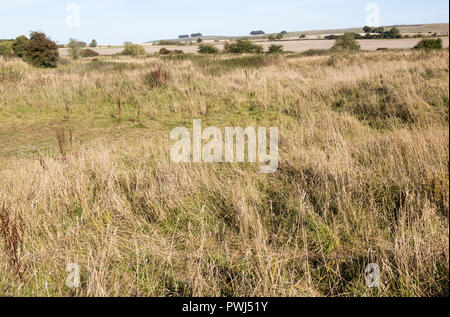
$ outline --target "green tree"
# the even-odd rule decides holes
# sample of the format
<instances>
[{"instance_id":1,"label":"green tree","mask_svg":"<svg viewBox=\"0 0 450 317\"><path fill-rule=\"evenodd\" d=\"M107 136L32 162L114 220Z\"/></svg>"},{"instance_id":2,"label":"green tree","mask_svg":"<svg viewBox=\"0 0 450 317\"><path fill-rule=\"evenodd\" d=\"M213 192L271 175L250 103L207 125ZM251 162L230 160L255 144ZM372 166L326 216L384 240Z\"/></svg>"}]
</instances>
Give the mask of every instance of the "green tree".
<instances>
[{"instance_id":1,"label":"green tree","mask_svg":"<svg viewBox=\"0 0 450 317\"><path fill-rule=\"evenodd\" d=\"M85 47L85 43L75 39L70 39L68 46L69 48L70 54L73 59L78 59L80 55L80 52L83 47Z\"/></svg>"},{"instance_id":2,"label":"green tree","mask_svg":"<svg viewBox=\"0 0 450 317\"><path fill-rule=\"evenodd\" d=\"M94 38L89 45L89 47L93 48L97 47L98 44L96 40Z\"/></svg>"},{"instance_id":3,"label":"green tree","mask_svg":"<svg viewBox=\"0 0 450 317\"><path fill-rule=\"evenodd\" d=\"M25 60L29 63L36 67L40 67L51 68L56 67L59 55L58 51L58 47L56 43L48 38L45 33L39 32L32 32L30 35L30 40L26 46L25 53Z\"/></svg>"},{"instance_id":4,"label":"green tree","mask_svg":"<svg viewBox=\"0 0 450 317\"><path fill-rule=\"evenodd\" d=\"M344 35L337 38L335 43L332 49L337 50L358 50L360 49L360 45L358 43L355 39L355 35L354 33L346 32Z\"/></svg>"},{"instance_id":5,"label":"green tree","mask_svg":"<svg viewBox=\"0 0 450 317\"><path fill-rule=\"evenodd\" d=\"M390 37L395 38L399 38L401 35L400 30L398 28L394 27L389 31L389 33Z\"/></svg>"},{"instance_id":6,"label":"green tree","mask_svg":"<svg viewBox=\"0 0 450 317\"><path fill-rule=\"evenodd\" d=\"M15 41L12 44L12 48L16 56L17 55L19 57L23 57L25 54L26 47L28 44L29 40L26 36L22 35L22 36L17 37Z\"/></svg>"},{"instance_id":7,"label":"green tree","mask_svg":"<svg viewBox=\"0 0 450 317\"><path fill-rule=\"evenodd\" d=\"M285 36L281 33L278 33L276 37L277 40L282 40L284 37Z\"/></svg>"},{"instance_id":8,"label":"green tree","mask_svg":"<svg viewBox=\"0 0 450 317\"><path fill-rule=\"evenodd\" d=\"M271 34L268 36L268 40L271 41L277 40L276 39L276 37L272 34Z\"/></svg>"},{"instance_id":9,"label":"green tree","mask_svg":"<svg viewBox=\"0 0 450 317\"><path fill-rule=\"evenodd\" d=\"M197 43L201 43L204 41L200 38L198 38L197 41Z\"/></svg>"},{"instance_id":10,"label":"green tree","mask_svg":"<svg viewBox=\"0 0 450 317\"><path fill-rule=\"evenodd\" d=\"M372 33L373 29L373 28L368 26L364 26L363 29L364 32L367 33Z\"/></svg>"}]
</instances>

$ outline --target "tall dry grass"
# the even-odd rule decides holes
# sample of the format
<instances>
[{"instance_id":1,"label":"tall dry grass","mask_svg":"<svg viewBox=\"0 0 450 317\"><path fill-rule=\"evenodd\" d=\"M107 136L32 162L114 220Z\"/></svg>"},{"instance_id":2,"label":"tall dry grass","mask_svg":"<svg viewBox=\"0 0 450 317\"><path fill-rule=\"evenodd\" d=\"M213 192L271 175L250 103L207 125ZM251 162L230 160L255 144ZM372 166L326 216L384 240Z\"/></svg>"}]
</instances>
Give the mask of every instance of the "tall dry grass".
<instances>
[{"instance_id":1,"label":"tall dry grass","mask_svg":"<svg viewBox=\"0 0 450 317\"><path fill-rule=\"evenodd\" d=\"M21 223L21 237L14 245L3 238L4 256L0 257L0 295L25 296L407 296L448 296L449 260L449 212L448 53L442 52L387 51L337 55L274 57L221 57L181 56L174 58L104 58L100 61L81 60L50 71L32 69L16 60L1 64L0 109L0 203L12 223ZM170 145L169 132L175 126L191 126L193 118L201 118L206 126L278 126L280 133L280 169L272 175L259 175L258 167L250 164L173 164L169 158ZM365 284L365 266L377 262L381 270L380 289L368 289ZM77 263L81 270L81 288L71 289L65 285L67 263ZM163 85L149 87L146 75L156 70L169 74ZM15 73L23 74L17 83ZM20 275L15 262L20 262ZM13 248L16 255L8 255Z\"/></svg>"}]
</instances>

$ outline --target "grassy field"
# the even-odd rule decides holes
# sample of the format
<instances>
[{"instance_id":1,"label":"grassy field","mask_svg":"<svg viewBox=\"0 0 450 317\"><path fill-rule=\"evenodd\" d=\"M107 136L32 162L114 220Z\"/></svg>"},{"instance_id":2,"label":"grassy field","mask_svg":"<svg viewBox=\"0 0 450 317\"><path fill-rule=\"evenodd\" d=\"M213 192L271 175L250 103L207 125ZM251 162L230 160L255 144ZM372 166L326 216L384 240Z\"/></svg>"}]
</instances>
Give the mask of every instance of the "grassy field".
<instances>
[{"instance_id":1,"label":"grassy field","mask_svg":"<svg viewBox=\"0 0 450 317\"><path fill-rule=\"evenodd\" d=\"M449 85L449 50L424 52L411 50L346 53L325 53L318 56L297 53L278 56L213 56L183 55L163 57L102 57L97 62L82 58L50 70L34 69L19 60L0 61L0 296L424 296L448 296L449 270ZM258 164L175 164L170 161L170 131L177 126L191 127L194 119L202 119L205 126L277 126L280 133L280 164L277 173L266 175L258 173ZM364 270L369 263L378 263L381 271L380 289L367 289ZM74 262L81 269L81 288L66 287L66 266ZM166 85L151 86L146 75L160 67L170 75Z\"/></svg>"}]
</instances>

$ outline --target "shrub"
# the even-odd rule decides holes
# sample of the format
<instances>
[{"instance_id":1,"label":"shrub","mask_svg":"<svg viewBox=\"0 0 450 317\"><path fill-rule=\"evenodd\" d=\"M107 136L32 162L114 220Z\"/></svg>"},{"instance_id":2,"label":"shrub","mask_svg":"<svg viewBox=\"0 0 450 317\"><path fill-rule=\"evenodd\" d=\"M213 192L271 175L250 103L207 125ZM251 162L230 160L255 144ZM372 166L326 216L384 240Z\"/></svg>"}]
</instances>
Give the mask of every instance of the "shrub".
<instances>
[{"instance_id":1,"label":"shrub","mask_svg":"<svg viewBox=\"0 0 450 317\"><path fill-rule=\"evenodd\" d=\"M125 42L125 47L121 54L126 55L134 56L141 55L145 55L146 53L145 48L142 46L137 44L133 44L129 42L127 42L126 44Z\"/></svg>"},{"instance_id":2,"label":"shrub","mask_svg":"<svg viewBox=\"0 0 450 317\"><path fill-rule=\"evenodd\" d=\"M56 43L48 38L44 33L40 32L32 32L30 36L30 40L26 46L25 53L25 60L29 63L36 67L52 68L57 66L58 56L59 58L58 48Z\"/></svg>"},{"instance_id":3,"label":"shrub","mask_svg":"<svg viewBox=\"0 0 450 317\"><path fill-rule=\"evenodd\" d=\"M398 28L394 27L389 31L389 33L390 35L395 38L396 37L399 35L400 35L400 30Z\"/></svg>"},{"instance_id":4,"label":"shrub","mask_svg":"<svg viewBox=\"0 0 450 317\"><path fill-rule=\"evenodd\" d=\"M156 88L162 87L166 87L170 78L170 73L160 68L157 69L149 73L145 74L143 79L145 84L151 88L151 89Z\"/></svg>"},{"instance_id":5,"label":"shrub","mask_svg":"<svg viewBox=\"0 0 450 317\"><path fill-rule=\"evenodd\" d=\"M17 37L15 41L12 44L12 48L16 56L17 55L19 57L23 57L25 54L26 47L28 44L29 40L26 36L22 35L22 36Z\"/></svg>"},{"instance_id":6,"label":"shrub","mask_svg":"<svg viewBox=\"0 0 450 317\"><path fill-rule=\"evenodd\" d=\"M166 48L162 48L159 50L159 54L162 55L180 54L184 54L185 53L181 50L169 50Z\"/></svg>"},{"instance_id":7,"label":"shrub","mask_svg":"<svg viewBox=\"0 0 450 317\"><path fill-rule=\"evenodd\" d=\"M355 39L355 37L354 33L345 32L344 35L337 38L335 43L332 49L337 50L359 50L360 46Z\"/></svg>"},{"instance_id":8,"label":"shrub","mask_svg":"<svg viewBox=\"0 0 450 317\"><path fill-rule=\"evenodd\" d=\"M253 44L251 41L247 40L237 40L236 42L225 46L224 48L226 52L238 54L247 53L255 53L259 54L264 52L263 48L261 45Z\"/></svg>"},{"instance_id":9,"label":"shrub","mask_svg":"<svg viewBox=\"0 0 450 317\"><path fill-rule=\"evenodd\" d=\"M80 54L83 57L96 57L100 55L99 53L91 49L85 49L81 51Z\"/></svg>"},{"instance_id":10,"label":"shrub","mask_svg":"<svg viewBox=\"0 0 450 317\"><path fill-rule=\"evenodd\" d=\"M198 43L202 43L204 41L200 38L198 38L196 42Z\"/></svg>"},{"instance_id":11,"label":"shrub","mask_svg":"<svg viewBox=\"0 0 450 317\"><path fill-rule=\"evenodd\" d=\"M14 50L13 52L12 45L13 43L10 41L4 41L0 42L0 56L9 57L14 55Z\"/></svg>"},{"instance_id":12,"label":"shrub","mask_svg":"<svg viewBox=\"0 0 450 317\"><path fill-rule=\"evenodd\" d=\"M274 45L274 44L270 46L268 52L269 54L278 53L282 53L283 51L283 46L281 45Z\"/></svg>"},{"instance_id":13,"label":"shrub","mask_svg":"<svg viewBox=\"0 0 450 317\"><path fill-rule=\"evenodd\" d=\"M198 49L198 53L203 54L215 54L219 53L219 51L214 45L208 44L201 44Z\"/></svg>"},{"instance_id":14,"label":"shrub","mask_svg":"<svg viewBox=\"0 0 450 317\"><path fill-rule=\"evenodd\" d=\"M284 37L285 36L281 33L279 33L278 35L277 33L276 39L278 40L282 40Z\"/></svg>"},{"instance_id":15,"label":"shrub","mask_svg":"<svg viewBox=\"0 0 450 317\"><path fill-rule=\"evenodd\" d=\"M441 38L437 38L439 39L423 39L413 48L416 49L443 49L443 42Z\"/></svg>"},{"instance_id":16,"label":"shrub","mask_svg":"<svg viewBox=\"0 0 450 317\"><path fill-rule=\"evenodd\" d=\"M166 48L162 48L159 50L159 54L164 55L168 55L172 52Z\"/></svg>"},{"instance_id":17,"label":"shrub","mask_svg":"<svg viewBox=\"0 0 450 317\"><path fill-rule=\"evenodd\" d=\"M98 44L96 40L94 38L89 45L92 49L93 48L97 47Z\"/></svg>"}]
</instances>

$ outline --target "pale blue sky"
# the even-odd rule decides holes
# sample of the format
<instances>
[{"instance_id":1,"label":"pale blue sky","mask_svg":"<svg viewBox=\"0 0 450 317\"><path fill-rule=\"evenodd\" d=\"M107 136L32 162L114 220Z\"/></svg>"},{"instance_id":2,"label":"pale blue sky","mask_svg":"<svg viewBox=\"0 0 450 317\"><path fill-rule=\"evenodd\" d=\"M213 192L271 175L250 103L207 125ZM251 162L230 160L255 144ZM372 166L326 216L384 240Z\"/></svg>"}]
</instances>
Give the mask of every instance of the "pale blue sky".
<instances>
[{"instance_id":1,"label":"pale blue sky","mask_svg":"<svg viewBox=\"0 0 450 317\"><path fill-rule=\"evenodd\" d=\"M46 32L52 39L65 44L71 37L86 41L96 38L100 44L119 44L125 41L131 41L139 43L151 40L176 37L180 34L188 34L200 32L206 35L247 35L251 30L262 29L267 32L294 31L364 26L368 14L365 10L367 3L377 3L380 8L380 25L432 23L448 23L449 19L448 13L449 5L448 0L307 0L123 0L0 0L0 38L13 38L22 34L28 35L30 30L38 30ZM71 3L77 3L80 9L80 27L70 28L66 25L67 15L66 6Z\"/></svg>"}]
</instances>

